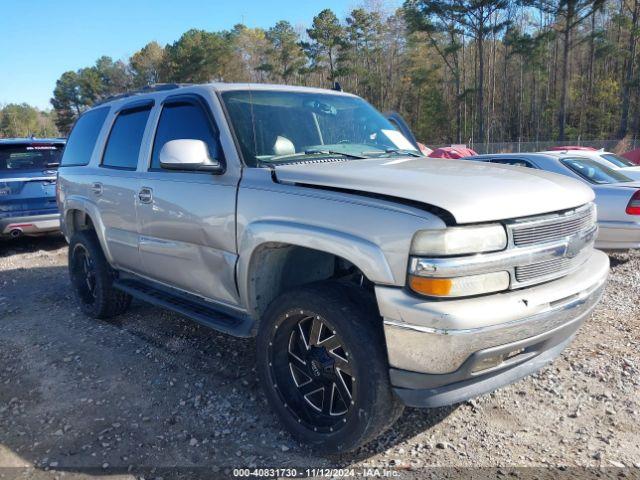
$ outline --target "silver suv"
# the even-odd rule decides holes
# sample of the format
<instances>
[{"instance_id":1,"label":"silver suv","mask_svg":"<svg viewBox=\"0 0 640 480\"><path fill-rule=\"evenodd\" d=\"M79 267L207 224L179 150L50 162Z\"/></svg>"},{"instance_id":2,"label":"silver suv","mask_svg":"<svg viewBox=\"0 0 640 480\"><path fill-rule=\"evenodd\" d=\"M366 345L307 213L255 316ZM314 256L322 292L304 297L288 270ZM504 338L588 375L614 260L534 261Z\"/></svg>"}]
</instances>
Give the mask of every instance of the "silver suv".
<instances>
[{"instance_id":1,"label":"silver suv","mask_svg":"<svg viewBox=\"0 0 640 480\"><path fill-rule=\"evenodd\" d=\"M348 451L374 438L397 419L405 406L430 407L452 404L495 389L535 371L561 353L599 299L608 275L608 256L592 248L597 229L592 189L567 177L514 167L425 158L385 117L359 97L341 92L273 85L213 84L193 86L166 85L114 99L83 113L72 131L62 160L57 191L63 230L69 243L69 273L83 312L99 319L124 313L133 296L175 311L215 329L237 336L256 336L258 371L268 401L293 435L325 452Z\"/></svg>"}]
</instances>

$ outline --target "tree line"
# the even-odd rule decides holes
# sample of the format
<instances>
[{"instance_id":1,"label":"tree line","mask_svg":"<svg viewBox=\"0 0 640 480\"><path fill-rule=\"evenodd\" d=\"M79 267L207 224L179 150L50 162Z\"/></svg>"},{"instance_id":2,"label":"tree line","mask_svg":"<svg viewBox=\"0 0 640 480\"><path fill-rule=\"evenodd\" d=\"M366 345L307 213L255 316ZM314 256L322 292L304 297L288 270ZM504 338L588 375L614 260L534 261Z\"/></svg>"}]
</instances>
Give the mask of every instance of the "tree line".
<instances>
[{"instance_id":1,"label":"tree line","mask_svg":"<svg viewBox=\"0 0 640 480\"><path fill-rule=\"evenodd\" d=\"M54 137L59 135L58 129L55 123L55 116L52 112L42 111L25 103L20 104L14 104L0 105L0 138L21 137L37 136L38 137Z\"/></svg>"},{"instance_id":2,"label":"tree line","mask_svg":"<svg viewBox=\"0 0 640 480\"><path fill-rule=\"evenodd\" d=\"M236 25L228 31L187 30L176 42L162 46L153 40L126 60L114 60L104 55L91 66L63 73L56 83L52 101L58 128L65 134L82 111L104 97L161 82L266 82L327 87L338 81L344 90L360 95L382 111L395 110L405 117L420 140L429 144L551 140L634 138L640 133L640 105L637 48L640 0L406 0L402 7L390 13L373 2L352 10L343 20L328 8L319 12L305 29L283 20L266 29Z\"/></svg>"}]
</instances>

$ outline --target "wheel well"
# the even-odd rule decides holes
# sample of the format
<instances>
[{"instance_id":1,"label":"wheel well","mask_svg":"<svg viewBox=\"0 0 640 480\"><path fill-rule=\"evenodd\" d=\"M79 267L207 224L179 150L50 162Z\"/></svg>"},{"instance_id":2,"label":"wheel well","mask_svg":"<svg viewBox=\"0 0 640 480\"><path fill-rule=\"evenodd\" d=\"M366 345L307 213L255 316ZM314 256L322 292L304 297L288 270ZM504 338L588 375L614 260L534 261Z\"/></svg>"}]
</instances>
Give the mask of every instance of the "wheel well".
<instances>
[{"instance_id":1,"label":"wheel well","mask_svg":"<svg viewBox=\"0 0 640 480\"><path fill-rule=\"evenodd\" d=\"M81 210L77 209L72 209L67 212L65 222L68 235L70 238L74 232L81 230L95 230L93 222L90 216L85 212Z\"/></svg>"},{"instance_id":2,"label":"wheel well","mask_svg":"<svg viewBox=\"0 0 640 480\"><path fill-rule=\"evenodd\" d=\"M265 310L275 298L286 291L301 285L324 280L339 279L359 286L363 289L373 291L373 285L365 276L359 268L349 261L336 255L322 251L290 244L276 243L269 243L260 246L253 253L249 267L250 271L248 292L250 307L256 318L261 318Z\"/></svg>"}]
</instances>

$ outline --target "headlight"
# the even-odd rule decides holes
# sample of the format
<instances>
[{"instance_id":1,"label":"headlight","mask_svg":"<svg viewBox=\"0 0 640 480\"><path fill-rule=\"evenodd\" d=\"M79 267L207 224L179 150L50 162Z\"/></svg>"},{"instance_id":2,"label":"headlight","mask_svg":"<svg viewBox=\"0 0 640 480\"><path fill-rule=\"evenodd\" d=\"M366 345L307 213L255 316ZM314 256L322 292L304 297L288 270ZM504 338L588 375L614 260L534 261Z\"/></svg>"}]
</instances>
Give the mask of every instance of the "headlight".
<instances>
[{"instance_id":1,"label":"headlight","mask_svg":"<svg viewBox=\"0 0 640 480\"><path fill-rule=\"evenodd\" d=\"M479 253L503 250L507 245L507 235L504 227L499 224L462 227L450 227L445 229L429 230L423 230L416 233L413 238L411 248L411 255L443 256Z\"/></svg>"},{"instance_id":2,"label":"headlight","mask_svg":"<svg viewBox=\"0 0 640 480\"><path fill-rule=\"evenodd\" d=\"M509 273L505 271L484 274L450 278L422 277L421 276L409 275L409 285L412 290L419 294L438 297L458 297L476 295L490 293L505 290L509 287L510 281Z\"/></svg>"},{"instance_id":3,"label":"headlight","mask_svg":"<svg viewBox=\"0 0 640 480\"><path fill-rule=\"evenodd\" d=\"M413 238L411 246L411 254L416 262L416 256L435 257L475 254L504 250L507 246L507 234L505 229L500 223L474 226L453 227L436 230L423 230L416 233ZM408 279L410 288L415 292L423 295L448 298L470 296L496 292L508 289L510 284L510 274L506 271L490 272L465 276L463 271L461 276L432 276L431 272L418 270L412 267Z\"/></svg>"}]
</instances>

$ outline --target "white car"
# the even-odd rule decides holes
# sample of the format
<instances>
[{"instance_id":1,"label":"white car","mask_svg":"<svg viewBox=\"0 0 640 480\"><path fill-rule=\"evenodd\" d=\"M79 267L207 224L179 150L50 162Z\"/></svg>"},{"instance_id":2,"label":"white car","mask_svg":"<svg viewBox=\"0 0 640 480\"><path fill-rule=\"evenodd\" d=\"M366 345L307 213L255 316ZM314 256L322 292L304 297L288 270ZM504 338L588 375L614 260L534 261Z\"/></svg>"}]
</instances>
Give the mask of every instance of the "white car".
<instances>
[{"instance_id":1,"label":"white car","mask_svg":"<svg viewBox=\"0 0 640 480\"><path fill-rule=\"evenodd\" d=\"M611 169L620 171L622 173L633 180L640 180L640 166L621 156L601 149L596 151L576 150L550 151L540 152L546 154L560 156L568 156L568 155L590 159L595 161Z\"/></svg>"},{"instance_id":2,"label":"white car","mask_svg":"<svg viewBox=\"0 0 640 480\"><path fill-rule=\"evenodd\" d=\"M490 154L467 157L463 160L471 160L538 169L556 173L578 179L589 185L595 191L598 217L599 231L595 248L610 250L640 248L640 182L632 180L625 170L611 168L602 161L588 155L602 152L568 151L549 151L551 152L499 154Z\"/></svg>"}]
</instances>

